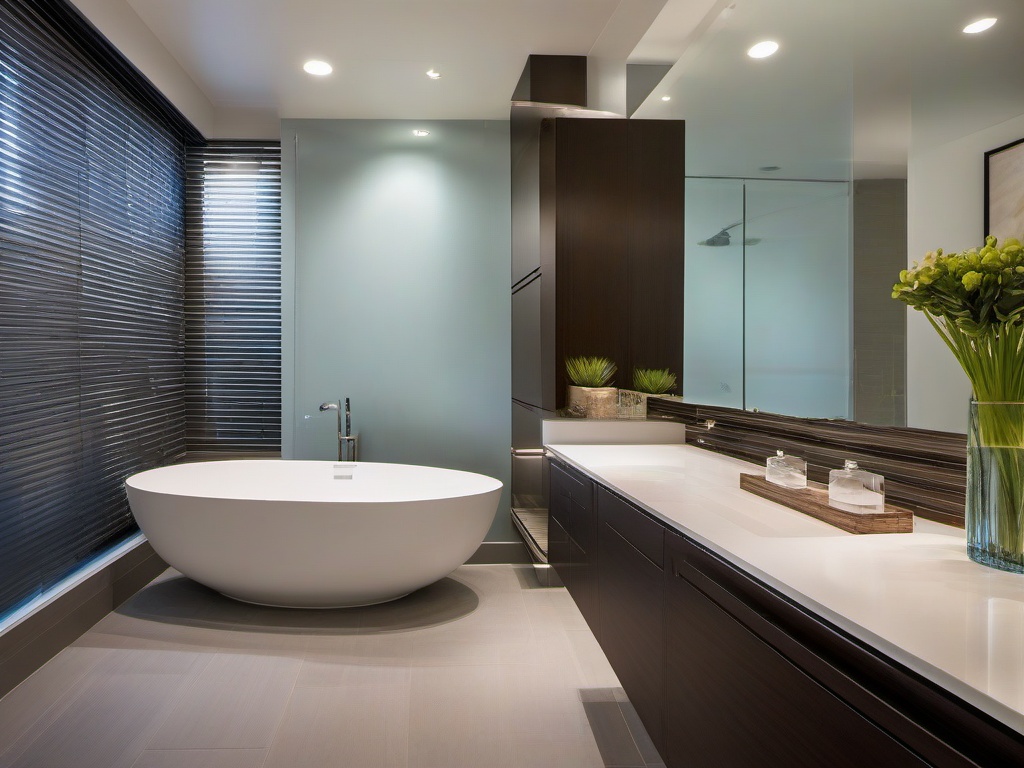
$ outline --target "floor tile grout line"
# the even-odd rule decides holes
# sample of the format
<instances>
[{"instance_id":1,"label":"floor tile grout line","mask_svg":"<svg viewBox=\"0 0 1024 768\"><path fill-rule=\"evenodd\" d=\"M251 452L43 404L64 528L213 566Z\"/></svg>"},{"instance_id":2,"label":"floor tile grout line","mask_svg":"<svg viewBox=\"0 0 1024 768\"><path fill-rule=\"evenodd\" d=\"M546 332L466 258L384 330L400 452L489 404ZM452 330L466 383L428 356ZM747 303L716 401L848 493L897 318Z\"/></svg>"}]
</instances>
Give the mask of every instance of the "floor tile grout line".
<instances>
[{"instance_id":1,"label":"floor tile grout line","mask_svg":"<svg viewBox=\"0 0 1024 768\"><path fill-rule=\"evenodd\" d=\"M294 699L295 691L298 686L298 681L302 673L303 668L307 662L306 653L308 646L304 649L300 663L292 682L287 699L281 710L281 715L274 730L274 735L269 741L264 757L260 764L260 768L265 768L273 749L279 734L287 716L289 707Z\"/></svg>"},{"instance_id":2,"label":"floor tile grout line","mask_svg":"<svg viewBox=\"0 0 1024 768\"><path fill-rule=\"evenodd\" d=\"M111 654L113 650L108 648L91 663L87 667L78 678L67 687L59 698L46 707L22 730L21 734L5 747L0 753L0 761L2 761L19 741L21 737L28 733L47 715L56 708L62 699L69 698L64 707L60 709L56 716L57 717L75 700L80 693L67 697L74 689L80 686L104 657ZM0 699L13 695L21 686L28 684L32 677L32 674ZM40 737L36 736L26 747L22 754ZM33 674L39 673L43 667L39 667ZM56 658L55 655L50 661Z\"/></svg>"},{"instance_id":3,"label":"floor tile grout line","mask_svg":"<svg viewBox=\"0 0 1024 768\"><path fill-rule=\"evenodd\" d=\"M197 655L202 663L198 664L196 668L180 675L183 679L181 684L165 707L163 717L156 718L159 722L154 724L149 737L139 751L131 765L134 767L143 753L148 751L148 746L158 734L177 706L183 699L187 691L196 684L202 673L212 660L211 654L193 651L187 651L183 653L191 653Z\"/></svg>"},{"instance_id":4,"label":"floor tile grout line","mask_svg":"<svg viewBox=\"0 0 1024 768\"><path fill-rule=\"evenodd\" d=\"M9 756L13 764L29 751L46 732L47 728L43 728L35 737L26 742L23 749L16 754L11 754L12 750L21 739L29 735L34 727L47 715L53 710L55 721L79 699L87 688L86 682L102 658L108 654L103 655L65 692L68 696L62 696L49 707L25 729L20 737L14 740L4 752L0 754L0 762ZM58 706L63 698L67 698L63 706ZM112 652L115 649L107 649Z\"/></svg>"},{"instance_id":5,"label":"floor tile grout line","mask_svg":"<svg viewBox=\"0 0 1024 768\"><path fill-rule=\"evenodd\" d=\"M223 752L229 752L234 751L239 752L243 751L258 752L266 752L267 748L251 747L180 747L182 748L167 747L151 748L147 747L143 752L165 752L169 753L188 752L210 752L214 751Z\"/></svg>"}]
</instances>

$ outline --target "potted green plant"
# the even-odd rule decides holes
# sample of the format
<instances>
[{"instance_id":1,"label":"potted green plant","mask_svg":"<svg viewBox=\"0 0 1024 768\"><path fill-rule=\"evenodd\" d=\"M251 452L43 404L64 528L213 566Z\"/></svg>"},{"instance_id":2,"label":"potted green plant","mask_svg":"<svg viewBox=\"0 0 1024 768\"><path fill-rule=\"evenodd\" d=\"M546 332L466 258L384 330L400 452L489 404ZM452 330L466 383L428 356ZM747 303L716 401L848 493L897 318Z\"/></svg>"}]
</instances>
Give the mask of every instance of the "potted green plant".
<instances>
[{"instance_id":1,"label":"potted green plant","mask_svg":"<svg viewBox=\"0 0 1024 768\"><path fill-rule=\"evenodd\" d=\"M616 364L606 357L576 356L565 358L566 373L571 383L567 391L567 406L570 412L578 412L587 418L615 418L617 407L617 389L609 386L617 370Z\"/></svg>"},{"instance_id":2,"label":"potted green plant","mask_svg":"<svg viewBox=\"0 0 1024 768\"><path fill-rule=\"evenodd\" d=\"M647 412L647 400L652 395L660 395L669 393L675 389L677 382L676 376L667 369L648 369L636 368L633 373L633 390L620 389L618 397L618 412L620 418L646 418Z\"/></svg>"},{"instance_id":3,"label":"potted green plant","mask_svg":"<svg viewBox=\"0 0 1024 768\"><path fill-rule=\"evenodd\" d=\"M969 412L965 522L969 558L979 563L1024 574L1024 249L1017 239L1007 239L1000 248L995 237L988 236L984 247L947 255L940 249L926 255L921 262L902 272L891 296L922 312L962 366L971 383L973 394Z\"/></svg>"}]
</instances>

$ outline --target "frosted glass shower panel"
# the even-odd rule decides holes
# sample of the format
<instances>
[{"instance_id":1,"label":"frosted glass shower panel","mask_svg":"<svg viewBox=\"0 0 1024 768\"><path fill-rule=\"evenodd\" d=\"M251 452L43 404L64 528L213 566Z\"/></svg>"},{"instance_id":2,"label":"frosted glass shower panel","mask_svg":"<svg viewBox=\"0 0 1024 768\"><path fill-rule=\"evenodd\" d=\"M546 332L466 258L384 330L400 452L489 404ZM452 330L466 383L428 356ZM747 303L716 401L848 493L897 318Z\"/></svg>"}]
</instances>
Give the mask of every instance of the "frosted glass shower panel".
<instances>
[{"instance_id":1,"label":"frosted glass shower panel","mask_svg":"<svg viewBox=\"0 0 1024 768\"><path fill-rule=\"evenodd\" d=\"M743 185L733 180L705 179L687 179L685 223L686 230L683 395L687 402L743 408Z\"/></svg>"},{"instance_id":2,"label":"frosted glass shower panel","mask_svg":"<svg viewBox=\"0 0 1024 768\"><path fill-rule=\"evenodd\" d=\"M806 417L850 418L851 347L850 186L844 182L801 182L747 180L746 185L745 322L745 408Z\"/></svg>"}]
</instances>

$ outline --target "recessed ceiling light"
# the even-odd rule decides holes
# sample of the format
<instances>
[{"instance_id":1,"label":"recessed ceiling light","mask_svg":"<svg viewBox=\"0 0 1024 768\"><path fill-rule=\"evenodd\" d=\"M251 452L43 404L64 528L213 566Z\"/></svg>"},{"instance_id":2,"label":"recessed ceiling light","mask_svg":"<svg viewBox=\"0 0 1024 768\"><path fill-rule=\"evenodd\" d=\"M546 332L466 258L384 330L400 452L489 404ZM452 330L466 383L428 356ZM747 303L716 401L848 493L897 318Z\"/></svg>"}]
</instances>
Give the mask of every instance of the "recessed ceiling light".
<instances>
[{"instance_id":1,"label":"recessed ceiling light","mask_svg":"<svg viewBox=\"0 0 1024 768\"><path fill-rule=\"evenodd\" d=\"M320 76L325 76L329 74L333 71L333 67L327 62L320 60L309 60L303 64L304 71L311 75Z\"/></svg>"},{"instance_id":2,"label":"recessed ceiling light","mask_svg":"<svg viewBox=\"0 0 1024 768\"><path fill-rule=\"evenodd\" d=\"M984 18L970 24L963 28L963 33L974 34L988 30L997 23L997 18Z\"/></svg>"},{"instance_id":3,"label":"recessed ceiling light","mask_svg":"<svg viewBox=\"0 0 1024 768\"><path fill-rule=\"evenodd\" d=\"M772 55L779 50L779 44L774 41L767 40L758 43L753 46L747 51L747 55L752 58L764 58Z\"/></svg>"},{"instance_id":4,"label":"recessed ceiling light","mask_svg":"<svg viewBox=\"0 0 1024 768\"><path fill-rule=\"evenodd\" d=\"M430 79L435 80L440 79L441 74L433 69L431 69L426 72L426 74Z\"/></svg>"},{"instance_id":5,"label":"recessed ceiling light","mask_svg":"<svg viewBox=\"0 0 1024 768\"><path fill-rule=\"evenodd\" d=\"M424 137L429 135L429 131L421 129L416 129L413 131L413 135L419 137Z\"/></svg>"},{"instance_id":6,"label":"recessed ceiling light","mask_svg":"<svg viewBox=\"0 0 1024 768\"><path fill-rule=\"evenodd\" d=\"M661 100L664 102L670 101L671 100L671 96L667 95L665 95L661 97Z\"/></svg>"}]
</instances>

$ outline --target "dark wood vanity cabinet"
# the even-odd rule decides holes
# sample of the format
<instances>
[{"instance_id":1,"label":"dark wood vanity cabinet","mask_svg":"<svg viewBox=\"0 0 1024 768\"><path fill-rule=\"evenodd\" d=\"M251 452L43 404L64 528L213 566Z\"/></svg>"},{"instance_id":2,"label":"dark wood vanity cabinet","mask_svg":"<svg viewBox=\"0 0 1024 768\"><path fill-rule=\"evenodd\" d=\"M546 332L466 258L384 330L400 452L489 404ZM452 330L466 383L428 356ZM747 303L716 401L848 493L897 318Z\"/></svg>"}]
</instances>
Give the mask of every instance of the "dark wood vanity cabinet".
<instances>
[{"instance_id":1,"label":"dark wood vanity cabinet","mask_svg":"<svg viewBox=\"0 0 1024 768\"><path fill-rule=\"evenodd\" d=\"M664 625L663 527L632 505L597 485L596 500L599 522L599 560L600 564L599 595L602 632L601 646L659 753L664 753L663 701L665 677L663 645Z\"/></svg>"},{"instance_id":2,"label":"dark wood vanity cabinet","mask_svg":"<svg viewBox=\"0 0 1024 768\"><path fill-rule=\"evenodd\" d=\"M865 766L922 766L927 764L797 666L756 631L767 619L731 598L726 589L702 571L701 551L682 537L668 533L667 557L669 566L666 594L666 680L665 719L669 724L664 754L668 765L717 768L754 766L859 768Z\"/></svg>"},{"instance_id":3,"label":"dark wood vanity cabinet","mask_svg":"<svg viewBox=\"0 0 1024 768\"><path fill-rule=\"evenodd\" d=\"M576 603L594 634L600 639L600 629L598 617L597 584L598 531L597 516L594 511L594 482L560 463L551 462L549 466L549 528L548 559Z\"/></svg>"},{"instance_id":4,"label":"dark wood vanity cabinet","mask_svg":"<svg viewBox=\"0 0 1024 768\"><path fill-rule=\"evenodd\" d=\"M668 768L771 766L786 767L934 766L938 768L1024 765L1024 737L947 691L845 633L684 536L668 531L666 535L666 641L665 755Z\"/></svg>"},{"instance_id":5,"label":"dark wood vanity cabinet","mask_svg":"<svg viewBox=\"0 0 1024 768\"><path fill-rule=\"evenodd\" d=\"M623 687L668 768L801 768L837 768L933 766L939 768L1024 766L1024 736L828 622L571 467L551 461L551 560L592 628Z\"/></svg>"}]
</instances>

